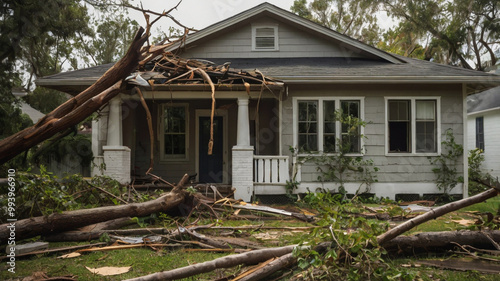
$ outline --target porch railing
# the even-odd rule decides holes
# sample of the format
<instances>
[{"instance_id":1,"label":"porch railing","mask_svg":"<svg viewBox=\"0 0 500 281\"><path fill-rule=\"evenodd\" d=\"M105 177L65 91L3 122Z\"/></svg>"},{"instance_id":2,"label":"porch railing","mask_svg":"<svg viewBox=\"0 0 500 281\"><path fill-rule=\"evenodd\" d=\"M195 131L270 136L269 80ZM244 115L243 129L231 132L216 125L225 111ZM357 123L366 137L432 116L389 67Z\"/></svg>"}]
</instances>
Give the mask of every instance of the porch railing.
<instances>
[{"instance_id":1,"label":"porch railing","mask_svg":"<svg viewBox=\"0 0 500 281\"><path fill-rule=\"evenodd\" d=\"M285 185L289 178L289 156L268 156L254 155L254 183L266 184L270 184Z\"/></svg>"}]
</instances>

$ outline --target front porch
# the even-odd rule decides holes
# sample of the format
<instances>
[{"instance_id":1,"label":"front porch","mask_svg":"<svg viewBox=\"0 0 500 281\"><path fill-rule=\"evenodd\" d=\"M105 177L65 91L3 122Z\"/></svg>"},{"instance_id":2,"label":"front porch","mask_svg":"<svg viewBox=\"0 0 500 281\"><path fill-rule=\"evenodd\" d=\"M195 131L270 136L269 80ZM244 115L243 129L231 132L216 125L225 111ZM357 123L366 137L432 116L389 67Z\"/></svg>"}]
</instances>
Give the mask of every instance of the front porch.
<instances>
[{"instance_id":1,"label":"front porch","mask_svg":"<svg viewBox=\"0 0 500 281\"><path fill-rule=\"evenodd\" d=\"M249 202L254 194L282 194L285 190L284 186L289 178L288 165L288 157L280 156L280 102L275 94L268 92L263 94L259 91L233 91L218 91L213 119L213 132L211 133L212 112L210 95L205 91L143 91L152 118L153 130L153 174L161 177L170 182L174 182L186 174L196 174L195 182L230 185L236 189L235 196ZM103 174L111 177L123 184L130 184L134 178L144 177L150 163L151 145L145 110L135 95L121 94L99 113L99 118L93 122L93 144L94 162L93 175ZM210 155L207 148L212 133L213 139L213 151Z\"/></svg>"}]
</instances>

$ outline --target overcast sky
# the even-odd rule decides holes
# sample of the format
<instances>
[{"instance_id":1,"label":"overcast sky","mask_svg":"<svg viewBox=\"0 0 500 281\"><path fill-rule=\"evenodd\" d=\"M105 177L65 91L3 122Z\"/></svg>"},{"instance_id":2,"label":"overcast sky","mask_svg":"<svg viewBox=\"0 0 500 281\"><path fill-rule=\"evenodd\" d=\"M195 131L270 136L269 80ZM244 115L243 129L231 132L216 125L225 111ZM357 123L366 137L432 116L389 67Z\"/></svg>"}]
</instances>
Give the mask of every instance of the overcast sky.
<instances>
[{"instance_id":1,"label":"overcast sky","mask_svg":"<svg viewBox=\"0 0 500 281\"><path fill-rule=\"evenodd\" d=\"M289 10L295 0L270 0L266 1L246 0L183 0L177 9L170 14L185 26L197 29L202 29L210 25L225 19L265 2L268 2L284 9ZM168 10L177 4L179 0L134 0L133 3L138 4L142 2L144 8L158 12ZM130 11L130 16L136 20L141 26L145 26L145 20L141 13ZM155 24L156 27L160 27L166 28L174 24L170 22L163 21L158 25Z\"/></svg>"}]
</instances>

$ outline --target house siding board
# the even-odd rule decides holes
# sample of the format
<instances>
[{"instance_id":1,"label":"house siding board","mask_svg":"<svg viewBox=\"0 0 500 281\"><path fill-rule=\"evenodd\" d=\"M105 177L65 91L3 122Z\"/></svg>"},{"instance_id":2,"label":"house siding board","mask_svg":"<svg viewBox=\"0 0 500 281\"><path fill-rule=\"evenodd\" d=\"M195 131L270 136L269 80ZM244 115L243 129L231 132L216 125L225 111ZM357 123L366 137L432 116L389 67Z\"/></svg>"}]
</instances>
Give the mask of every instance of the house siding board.
<instances>
[{"instance_id":1,"label":"house siding board","mask_svg":"<svg viewBox=\"0 0 500 281\"><path fill-rule=\"evenodd\" d=\"M468 150L476 149L476 117L483 117L484 135L484 155L485 159L482 165L482 170L489 173L495 177L500 177L500 157L497 156L500 155L500 110L492 110L477 114L472 114L468 116Z\"/></svg>"},{"instance_id":2,"label":"house siding board","mask_svg":"<svg viewBox=\"0 0 500 281\"><path fill-rule=\"evenodd\" d=\"M345 45L337 44L333 44L325 39L292 27L282 22L266 19L268 18L260 18L251 23L248 23L230 32L218 35L218 37L205 42L204 44L195 46L188 46L187 50L181 55L185 57L213 59L218 58L269 58L314 57L361 57L357 53L353 51ZM259 25L278 25L278 29L279 51L252 51L252 24ZM306 49L307 55L304 54Z\"/></svg>"},{"instance_id":3,"label":"house siding board","mask_svg":"<svg viewBox=\"0 0 500 281\"><path fill-rule=\"evenodd\" d=\"M433 166L426 156L386 156L385 145L385 97L441 97L441 109L442 113L441 120L441 137L443 141L446 128L453 128L456 143L463 144L462 123L462 98L460 86L428 85L381 85L374 89L370 86L354 85L338 85L334 88L319 85L308 87L290 87L288 99L283 102L283 155L290 155L288 147L293 146L293 115L292 111L293 97L323 97L327 96L342 97L352 96L357 97L365 97L365 121L369 122L365 128L366 139L365 144L366 151L365 158L374 160L374 165L380 169L376 174L379 182L423 182L435 182L436 177L432 171ZM302 182L316 181L319 175L313 163L302 164ZM456 165L459 175L463 170L463 161L461 157Z\"/></svg>"}]
</instances>

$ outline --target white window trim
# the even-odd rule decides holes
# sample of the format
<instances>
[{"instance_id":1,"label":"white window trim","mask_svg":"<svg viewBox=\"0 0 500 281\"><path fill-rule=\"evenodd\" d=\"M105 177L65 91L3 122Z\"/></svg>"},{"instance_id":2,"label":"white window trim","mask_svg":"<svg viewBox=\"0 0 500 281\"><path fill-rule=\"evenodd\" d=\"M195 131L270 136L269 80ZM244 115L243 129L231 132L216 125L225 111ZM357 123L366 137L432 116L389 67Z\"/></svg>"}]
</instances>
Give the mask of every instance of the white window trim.
<instances>
[{"instance_id":1,"label":"white window trim","mask_svg":"<svg viewBox=\"0 0 500 281\"><path fill-rule=\"evenodd\" d=\"M325 153L322 151L324 143L323 132L324 132L323 107L323 101L335 101L335 109L336 111L340 109L340 101L349 101L353 100L360 101L360 119L364 120L365 116L364 111L364 101L365 97L355 96L350 97L293 97L292 99L293 103L292 108L293 106L293 147L298 149L298 101L318 101L318 114L321 118L321 120L318 119L318 148L322 148L316 153L300 153L296 156L312 156L331 155L335 155L338 153ZM361 152L357 153L350 153L347 155L354 156L362 156L365 154L364 139L362 136L360 139ZM339 138L338 132L341 132L341 126L340 122L336 122L335 131L336 129L336 138ZM365 127L361 126L361 135L364 135L364 128Z\"/></svg>"},{"instance_id":2,"label":"white window trim","mask_svg":"<svg viewBox=\"0 0 500 281\"><path fill-rule=\"evenodd\" d=\"M385 117L385 156L420 156L424 157L433 156L437 156L441 154L441 102L440 104L441 97L437 96L430 96L408 97L404 97L399 96L395 97L384 97ZM388 101L391 100L410 100L410 108L411 114L410 118L411 126L411 152L407 152L399 153L389 152L389 139L388 122L389 118ZM436 102L437 142L436 144L437 148L437 152L427 153L422 153L416 152L416 100L435 100Z\"/></svg>"},{"instance_id":3,"label":"white window trim","mask_svg":"<svg viewBox=\"0 0 500 281\"><path fill-rule=\"evenodd\" d=\"M270 24L264 25L259 25L255 24L257 25L252 25L252 51L262 52L271 51L279 51L279 43L278 28L278 24L274 24L268 25ZM259 28L270 28L274 29L274 48L257 48L256 43L256 30Z\"/></svg>"},{"instance_id":4,"label":"white window trim","mask_svg":"<svg viewBox=\"0 0 500 281\"><path fill-rule=\"evenodd\" d=\"M175 103L173 104L162 104L160 108L159 117L160 123L159 121L160 129L159 131L160 135L160 156L161 154L160 160L164 162L185 162L189 161L189 131L190 133L189 126L189 103ZM185 143L186 151L184 157L173 158L165 154L165 150L164 146L165 142L164 137L164 112L166 107L184 107L186 112L185 111L186 117L186 123Z\"/></svg>"}]
</instances>

